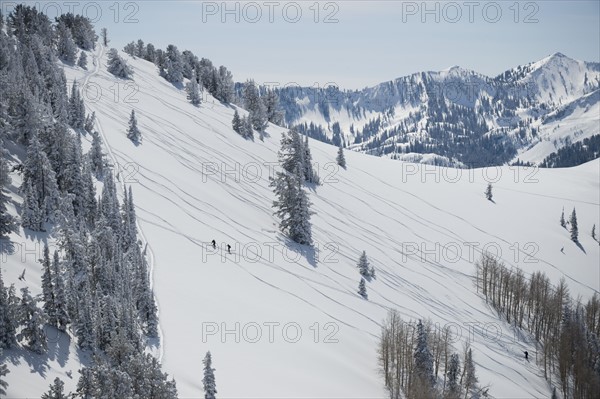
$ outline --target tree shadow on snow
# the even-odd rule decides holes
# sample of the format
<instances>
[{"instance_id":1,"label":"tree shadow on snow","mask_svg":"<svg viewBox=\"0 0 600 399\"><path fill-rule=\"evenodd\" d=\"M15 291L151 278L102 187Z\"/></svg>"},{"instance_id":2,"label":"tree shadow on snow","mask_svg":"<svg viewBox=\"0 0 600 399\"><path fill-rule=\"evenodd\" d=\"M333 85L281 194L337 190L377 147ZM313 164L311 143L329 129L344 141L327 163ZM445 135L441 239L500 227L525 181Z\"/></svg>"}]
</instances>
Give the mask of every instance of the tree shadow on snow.
<instances>
[{"instance_id":1,"label":"tree shadow on snow","mask_svg":"<svg viewBox=\"0 0 600 399\"><path fill-rule=\"evenodd\" d=\"M15 247L15 243L13 242L8 238L0 238L0 257L1 255L3 259L5 255L12 255L15 253L16 249Z\"/></svg>"},{"instance_id":2,"label":"tree shadow on snow","mask_svg":"<svg viewBox=\"0 0 600 399\"><path fill-rule=\"evenodd\" d=\"M172 85L179 90L183 90L185 87L183 83L184 82L171 82Z\"/></svg>"},{"instance_id":3,"label":"tree shadow on snow","mask_svg":"<svg viewBox=\"0 0 600 399\"><path fill-rule=\"evenodd\" d=\"M14 348L4 350L2 358L0 358L0 362L5 360L16 367L22 365L23 361L27 364L32 373L36 373L45 379L47 373L50 368L50 362L56 362L61 368L65 368L69 359L73 354L71 352L71 338L68 334L48 325L44 325L44 330L47 336L47 343L48 349L46 353L39 354L33 352L21 345ZM77 368L88 367L92 362L90 353L78 348L76 351L76 357L79 361L75 363ZM72 374L74 370L65 370L68 377L73 379Z\"/></svg>"},{"instance_id":4,"label":"tree shadow on snow","mask_svg":"<svg viewBox=\"0 0 600 399\"><path fill-rule=\"evenodd\" d=\"M585 254L587 255L587 253L582 245L579 241L576 241L575 243L578 248Z\"/></svg>"},{"instance_id":5,"label":"tree shadow on snow","mask_svg":"<svg viewBox=\"0 0 600 399\"><path fill-rule=\"evenodd\" d=\"M70 354L70 348L71 340L70 336L47 324L44 328L47 337L48 345L48 349L47 354L49 359L57 362L61 367L65 366Z\"/></svg>"},{"instance_id":6,"label":"tree shadow on snow","mask_svg":"<svg viewBox=\"0 0 600 399\"><path fill-rule=\"evenodd\" d=\"M283 243L284 247L284 251L288 252L282 254L284 260L290 263L298 263L300 257L304 257L307 261L312 267L316 268L319 260L319 248L315 248L310 246L299 244L286 237Z\"/></svg>"},{"instance_id":7,"label":"tree shadow on snow","mask_svg":"<svg viewBox=\"0 0 600 399\"><path fill-rule=\"evenodd\" d=\"M13 348L9 350L5 350L4 354L6 359L11 362L12 365L19 366L22 361L26 362L32 373L36 373L45 378L49 367L48 362L49 358L47 353L43 354L35 353L23 347L19 346L20 347Z\"/></svg>"},{"instance_id":8,"label":"tree shadow on snow","mask_svg":"<svg viewBox=\"0 0 600 399\"><path fill-rule=\"evenodd\" d=\"M304 185L307 189L313 193L316 193L317 189L318 186L319 188L319 184L315 183L305 182Z\"/></svg>"}]
</instances>

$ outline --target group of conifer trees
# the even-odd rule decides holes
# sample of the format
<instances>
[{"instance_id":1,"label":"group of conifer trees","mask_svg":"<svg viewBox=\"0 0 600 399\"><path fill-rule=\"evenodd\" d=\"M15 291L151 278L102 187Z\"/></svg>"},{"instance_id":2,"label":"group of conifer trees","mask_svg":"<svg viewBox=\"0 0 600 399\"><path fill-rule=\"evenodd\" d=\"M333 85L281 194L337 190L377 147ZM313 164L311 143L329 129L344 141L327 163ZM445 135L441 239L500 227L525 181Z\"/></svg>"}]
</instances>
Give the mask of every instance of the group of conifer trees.
<instances>
[{"instance_id":1,"label":"group of conifer trees","mask_svg":"<svg viewBox=\"0 0 600 399\"><path fill-rule=\"evenodd\" d=\"M48 231L58 240L55 248L45 246L41 257L42 277L42 295L34 296L26 286L17 293L14 285L6 286L0 273L0 350L22 346L36 353L45 353L48 345L45 331L51 326L74 337L79 347L94 354L92 364L81 369L75 398L107 397L176 398L176 384L163 372L158 360L144 352L146 338L158 336L157 308L151 286L148 265L138 237L132 189L123 187L122 195L102 152L100 135L94 130L95 115L86 115L84 101L77 83L73 83L69 94L64 72L57 60L70 63L95 47L97 38L88 19L67 13L53 21L33 7L18 4L6 18L0 14L0 176L0 231L5 241L18 224L29 232ZM4 193L11 181L7 145L23 150L22 164L14 164L11 172L23 175L20 190L23 200L18 220L7 212L8 196ZM63 382L58 379L45 397L61 397ZM91 135L92 147L88 153L83 153L81 142L84 135ZM101 193L96 194L96 181L103 183ZM3 364L0 368L0 379L8 372ZM0 390L5 391L6 383L0 380Z\"/></svg>"}]
</instances>

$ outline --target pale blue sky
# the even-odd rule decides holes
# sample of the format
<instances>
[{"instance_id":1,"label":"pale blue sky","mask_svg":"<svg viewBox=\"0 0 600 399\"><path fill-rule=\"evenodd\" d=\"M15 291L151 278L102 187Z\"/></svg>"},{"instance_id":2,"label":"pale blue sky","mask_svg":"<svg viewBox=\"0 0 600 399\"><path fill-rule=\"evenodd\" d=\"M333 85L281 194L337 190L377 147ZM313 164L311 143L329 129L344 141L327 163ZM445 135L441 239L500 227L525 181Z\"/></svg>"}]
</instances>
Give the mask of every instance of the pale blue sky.
<instances>
[{"instance_id":1,"label":"pale blue sky","mask_svg":"<svg viewBox=\"0 0 600 399\"><path fill-rule=\"evenodd\" d=\"M102 26L108 28L111 45L121 49L126 42L140 38L162 48L171 43L176 44L180 50L190 49L198 56L210 58L216 65L227 65L239 82L251 77L260 82L298 83L304 85L335 83L344 88L360 88L423 70L439 70L458 65L492 76L520 64L538 60L554 52L561 52L577 60L600 61L600 1L474 1L436 2L408 1L320 1L315 8L316 1L279 1L227 2L226 6L232 13L225 12L222 1L175 1L80 1L37 2L53 17L57 5L66 12L69 6L93 19L98 32ZM2 0L2 8L4 13L14 2ZM333 23L324 23L328 14Z\"/></svg>"}]
</instances>

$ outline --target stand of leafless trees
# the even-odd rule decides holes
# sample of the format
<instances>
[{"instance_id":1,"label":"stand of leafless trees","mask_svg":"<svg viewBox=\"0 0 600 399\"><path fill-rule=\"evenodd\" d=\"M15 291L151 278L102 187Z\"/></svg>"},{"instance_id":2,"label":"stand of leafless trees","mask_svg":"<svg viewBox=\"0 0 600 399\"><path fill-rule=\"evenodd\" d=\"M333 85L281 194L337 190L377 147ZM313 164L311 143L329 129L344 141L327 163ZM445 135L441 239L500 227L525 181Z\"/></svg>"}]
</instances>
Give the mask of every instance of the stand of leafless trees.
<instances>
[{"instance_id":1,"label":"stand of leafless trees","mask_svg":"<svg viewBox=\"0 0 600 399\"><path fill-rule=\"evenodd\" d=\"M482 293L486 301L510 323L533 334L539 346L537 361L544 371L545 378L552 382L552 377L557 375L564 398L597 398L600 388L600 299L597 293L584 305L579 299L575 300L571 299L564 277L555 287L544 273L537 271L527 278L519 268L510 269L489 254L484 254L476 264L476 282L477 290Z\"/></svg>"},{"instance_id":2,"label":"stand of leafless trees","mask_svg":"<svg viewBox=\"0 0 600 399\"><path fill-rule=\"evenodd\" d=\"M468 344L465 345L462 356L457 353L453 353L451 329L447 327L441 328L437 325L433 325L430 320L420 321L403 321L397 311L391 309L383 325L378 349L379 359L379 367L391 399L397 399L402 398L413 399L443 398L452 399L475 398L487 396L487 387L482 388L478 386L471 350Z\"/></svg>"}]
</instances>

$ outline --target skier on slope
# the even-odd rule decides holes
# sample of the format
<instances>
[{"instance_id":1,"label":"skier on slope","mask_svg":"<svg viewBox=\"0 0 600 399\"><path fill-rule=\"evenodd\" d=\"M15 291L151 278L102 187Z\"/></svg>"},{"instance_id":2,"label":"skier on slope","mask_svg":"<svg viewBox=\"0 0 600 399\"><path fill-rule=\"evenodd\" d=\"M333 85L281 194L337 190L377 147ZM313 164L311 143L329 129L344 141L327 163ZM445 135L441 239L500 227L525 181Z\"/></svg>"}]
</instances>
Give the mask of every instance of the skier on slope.
<instances>
[{"instance_id":1,"label":"skier on slope","mask_svg":"<svg viewBox=\"0 0 600 399\"><path fill-rule=\"evenodd\" d=\"M527 359L528 361L528 351L524 351L526 361Z\"/></svg>"},{"instance_id":2,"label":"skier on slope","mask_svg":"<svg viewBox=\"0 0 600 399\"><path fill-rule=\"evenodd\" d=\"M213 247L213 249L216 248L216 241L213 239L211 243Z\"/></svg>"},{"instance_id":3,"label":"skier on slope","mask_svg":"<svg viewBox=\"0 0 600 399\"><path fill-rule=\"evenodd\" d=\"M231 253L231 245L227 244L227 250L230 255Z\"/></svg>"}]
</instances>

